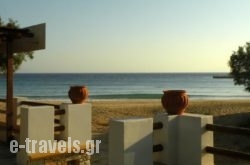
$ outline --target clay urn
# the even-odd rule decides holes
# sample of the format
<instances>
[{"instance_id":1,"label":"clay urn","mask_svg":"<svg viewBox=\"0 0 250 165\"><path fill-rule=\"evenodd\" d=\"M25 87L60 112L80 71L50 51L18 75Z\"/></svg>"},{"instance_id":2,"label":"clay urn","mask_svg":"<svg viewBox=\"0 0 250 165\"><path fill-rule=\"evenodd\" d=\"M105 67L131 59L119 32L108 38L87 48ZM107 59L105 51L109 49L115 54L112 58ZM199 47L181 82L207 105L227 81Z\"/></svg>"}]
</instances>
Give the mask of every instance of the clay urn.
<instances>
[{"instance_id":1,"label":"clay urn","mask_svg":"<svg viewBox=\"0 0 250 165\"><path fill-rule=\"evenodd\" d=\"M163 96L161 98L161 102L163 107L169 115L180 115L184 113L186 106L187 108L188 102L188 95L187 95L185 90L164 90L163 92Z\"/></svg>"},{"instance_id":2,"label":"clay urn","mask_svg":"<svg viewBox=\"0 0 250 165\"><path fill-rule=\"evenodd\" d=\"M88 97L88 91L87 87L83 85L81 86L82 85L78 85L76 86L70 86L70 88L68 92L68 95L73 104L80 104L84 102L85 102Z\"/></svg>"}]
</instances>

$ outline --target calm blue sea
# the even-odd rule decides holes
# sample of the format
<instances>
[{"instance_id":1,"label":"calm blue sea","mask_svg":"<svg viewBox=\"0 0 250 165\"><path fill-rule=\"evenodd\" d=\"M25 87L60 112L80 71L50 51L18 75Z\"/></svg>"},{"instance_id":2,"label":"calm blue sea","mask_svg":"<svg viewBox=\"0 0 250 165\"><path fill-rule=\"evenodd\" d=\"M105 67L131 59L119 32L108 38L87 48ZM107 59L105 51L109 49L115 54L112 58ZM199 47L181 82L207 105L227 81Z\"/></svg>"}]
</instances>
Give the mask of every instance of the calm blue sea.
<instances>
[{"instance_id":1,"label":"calm blue sea","mask_svg":"<svg viewBox=\"0 0 250 165\"><path fill-rule=\"evenodd\" d=\"M60 100L69 100L67 94L70 86L75 85L87 85L90 94L89 99L158 99L162 96L163 90L178 89L185 89L191 99L227 99L250 98L250 93L245 92L243 86L235 86L232 79L214 79L212 75L218 75L218 73L110 73L68 74L21 74L19 73L14 75L14 96L22 96L31 99ZM6 98L6 79L2 74L0 77L0 98Z\"/></svg>"}]
</instances>

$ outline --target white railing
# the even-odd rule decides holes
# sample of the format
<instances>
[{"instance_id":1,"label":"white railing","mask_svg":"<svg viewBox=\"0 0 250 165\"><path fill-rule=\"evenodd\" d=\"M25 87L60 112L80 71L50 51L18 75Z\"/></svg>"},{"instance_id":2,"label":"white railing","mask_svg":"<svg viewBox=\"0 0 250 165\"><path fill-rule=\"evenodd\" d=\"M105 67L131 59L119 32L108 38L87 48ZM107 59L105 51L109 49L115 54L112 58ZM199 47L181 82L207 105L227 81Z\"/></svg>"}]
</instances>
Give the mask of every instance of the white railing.
<instances>
[{"instance_id":1,"label":"white railing","mask_svg":"<svg viewBox=\"0 0 250 165\"><path fill-rule=\"evenodd\" d=\"M26 145L27 143L25 141L27 137L30 140L36 140L35 148L32 149L32 145L27 146L29 151L36 151L33 153L27 153L27 149L20 149L17 154L17 164L20 165L34 164L39 165L44 165L45 161L57 161L61 162L65 161L80 160L87 157L86 154L79 153L73 154L69 154L65 153L59 154L58 152L49 154L43 154L39 153L39 141L50 141L54 142L55 139L68 140L68 137L70 137L73 143L74 140L80 141L81 148L82 150L87 141L92 139L91 134L91 104L87 103L82 104L62 104L59 108L65 110L65 114L61 115L60 114L59 123L55 123L55 110L53 106L37 106L21 107L20 130L19 145ZM59 132L59 136L55 134L55 126L58 124L64 126L63 130ZM90 160L85 160L84 163L86 164L90 164Z\"/></svg>"},{"instance_id":2,"label":"white railing","mask_svg":"<svg viewBox=\"0 0 250 165\"><path fill-rule=\"evenodd\" d=\"M206 115L189 114L177 115L168 115L165 113L161 113L152 118L144 118L114 119L110 121L109 150L109 165L137 165L141 164L146 165L153 165L155 161L159 164L172 165L214 165L214 159L213 154L210 154L205 151L205 146L213 146L213 132L205 130L206 124L213 124L213 117Z\"/></svg>"}]
</instances>

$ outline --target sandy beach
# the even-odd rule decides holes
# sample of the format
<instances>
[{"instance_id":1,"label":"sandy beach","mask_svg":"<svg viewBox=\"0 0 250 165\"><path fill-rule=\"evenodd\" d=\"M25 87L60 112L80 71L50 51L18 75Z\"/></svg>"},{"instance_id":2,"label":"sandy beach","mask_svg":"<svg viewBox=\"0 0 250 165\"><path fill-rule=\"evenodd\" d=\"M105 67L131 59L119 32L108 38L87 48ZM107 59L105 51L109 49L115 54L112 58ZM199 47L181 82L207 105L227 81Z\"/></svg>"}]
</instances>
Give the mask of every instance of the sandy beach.
<instances>
[{"instance_id":1,"label":"sandy beach","mask_svg":"<svg viewBox=\"0 0 250 165\"><path fill-rule=\"evenodd\" d=\"M101 150L101 154L95 154L92 158L92 165L108 165L108 124L110 119L115 118L125 118L131 116L153 117L157 113L164 111L159 100L124 100L122 101L95 101L91 102L93 106L93 121L92 126L93 134L93 138L102 140ZM250 100L191 100L186 110L187 113L194 113L214 116L214 123L232 126L237 126L250 127L249 119L250 121ZM214 133L214 140L215 146L221 147L225 147L242 151L250 152L250 142L248 137L218 133ZM249 162L230 158L221 156L215 156L215 165L226 165L233 164L240 165L249 164Z\"/></svg>"},{"instance_id":2,"label":"sandy beach","mask_svg":"<svg viewBox=\"0 0 250 165\"><path fill-rule=\"evenodd\" d=\"M92 165L108 165L108 135L109 121L113 118L127 118L132 116L147 117L153 117L157 113L164 111L161 105L160 100L113 100L97 101L92 100L88 101L92 104L92 129L93 139L97 139L102 141L100 148L100 153L93 155L91 159ZM186 110L186 113L193 113L209 115L214 115L214 123L218 124L247 127L250 127L250 100L190 100L189 104ZM214 136L214 140L215 146L221 147L225 147L242 151L246 152L250 152L250 142L248 137L215 133ZM239 165L249 164L249 162L238 160L220 156L215 156L215 164L218 165L238 164ZM1 110L5 108L5 105L2 103L0 106ZM4 120L4 116L0 115L1 119Z\"/></svg>"}]
</instances>

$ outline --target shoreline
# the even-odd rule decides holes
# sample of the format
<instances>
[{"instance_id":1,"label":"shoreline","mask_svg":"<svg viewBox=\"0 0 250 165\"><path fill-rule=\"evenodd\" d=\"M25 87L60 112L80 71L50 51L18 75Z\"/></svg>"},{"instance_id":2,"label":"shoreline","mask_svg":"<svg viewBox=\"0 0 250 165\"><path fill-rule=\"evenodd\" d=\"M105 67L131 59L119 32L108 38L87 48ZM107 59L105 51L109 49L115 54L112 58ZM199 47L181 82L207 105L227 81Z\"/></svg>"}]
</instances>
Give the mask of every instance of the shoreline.
<instances>
[{"instance_id":1,"label":"shoreline","mask_svg":"<svg viewBox=\"0 0 250 165\"><path fill-rule=\"evenodd\" d=\"M103 99L92 99L88 98L86 102L98 102L98 101L102 102L108 101L106 102L119 101L130 101L134 102L139 101L161 101L161 97L159 98L138 98L140 99L132 98L123 98L109 99L111 98ZM249 93L249 97L240 97L224 98L220 97L202 98L190 98L189 96L189 101L239 101L245 101L249 100L250 102L250 95ZM67 103L71 103L70 99L57 99L53 98L43 99L45 98L39 99L34 99L26 97L20 97L23 98L27 98L28 101L41 102L58 102Z\"/></svg>"}]
</instances>

